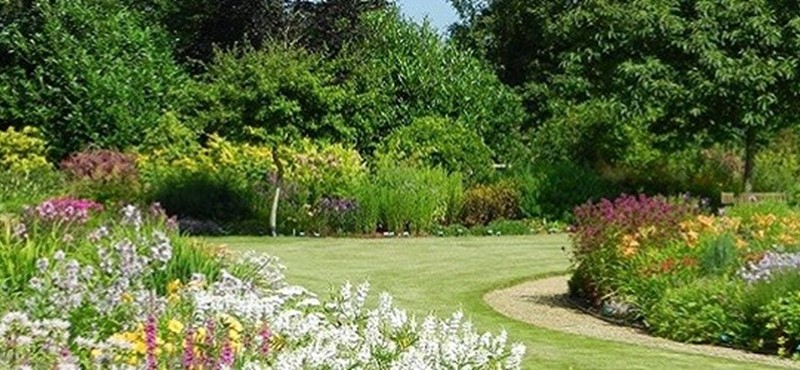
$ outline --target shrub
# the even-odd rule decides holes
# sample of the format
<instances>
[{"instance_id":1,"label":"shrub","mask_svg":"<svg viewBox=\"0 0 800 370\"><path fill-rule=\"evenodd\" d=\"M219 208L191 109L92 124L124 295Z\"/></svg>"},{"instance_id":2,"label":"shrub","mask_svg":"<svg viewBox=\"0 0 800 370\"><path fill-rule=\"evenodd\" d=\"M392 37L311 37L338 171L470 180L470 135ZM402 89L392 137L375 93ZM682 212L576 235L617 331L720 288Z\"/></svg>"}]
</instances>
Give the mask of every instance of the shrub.
<instances>
[{"instance_id":1,"label":"shrub","mask_svg":"<svg viewBox=\"0 0 800 370\"><path fill-rule=\"evenodd\" d=\"M67 179L72 182L72 191L76 196L88 198L104 203L131 203L137 201L139 192L138 175L135 156L111 150L91 150L72 154L61 162L60 169L67 174Z\"/></svg>"},{"instance_id":2,"label":"shrub","mask_svg":"<svg viewBox=\"0 0 800 370\"><path fill-rule=\"evenodd\" d=\"M741 274L747 284L744 291L744 298L742 308L744 315L744 321L747 325L747 333L742 345L754 350L774 353L782 346L776 341L780 336L769 323L777 318L773 316L776 301L782 298L789 297L800 290L800 272L796 269L780 263L775 265L784 267L778 268L768 275L762 274ZM769 263L760 263L764 268Z\"/></svg>"},{"instance_id":3,"label":"shrub","mask_svg":"<svg viewBox=\"0 0 800 370\"><path fill-rule=\"evenodd\" d=\"M43 235L32 226L30 234L0 234L0 243L9 238L31 245L31 249L2 247L2 251L18 254L14 260L30 260L28 276L19 276L23 288L11 290L6 285L0 304L0 320L4 340L0 342L0 368L95 368L99 367L164 368L210 367L215 368L293 368L326 369L334 362L353 369L369 363L381 368L401 369L455 366L461 368L518 370L525 351L521 345L507 346L505 335L478 334L459 312L444 320L429 316L419 325L411 314L394 306L392 297L382 293L375 308L367 308L369 284L353 287L349 282L328 299L322 299L302 287L287 285L282 267L277 258L250 253L223 257L178 236L158 206L146 212L128 205L115 217L94 220L104 224L96 229L91 222L75 224L73 242L82 247L63 251L56 248L69 245L61 232ZM440 351L441 347L465 354L456 359ZM318 352L325 346L335 350Z\"/></svg>"},{"instance_id":4,"label":"shrub","mask_svg":"<svg viewBox=\"0 0 800 370\"><path fill-rule=\"evenodd\" d=\"M226 229L242 231L252 230L257 233L266 226L268 210L274 191L276 167L270 146L234 143L216 135L210 135L206 146L186 145L186 152L175 152L167 148L156 147L139 155L138 166L147 192L148 200L161 202L168 212L201 221L214 221L226 223ZM307 231L307 224L312 221L306 214L324 197L347 197L365 172L360 154L340 144L314 144L309 140L301 140L290 147L279 147L278 156L284 167L284 185L279 211L281 232L296 230ZM227 200L227 204L216 205L208 203L208 199ZM237 223L246 223L252 226L243 227Z\"/></svg>"},{"instance_id":5,"label":"shrub","mask_svg":"<svg viewBox=\"0 0 800 370\"><path fill-rule=\"evenodd\" d=\"M493 235L529 235L535 233L528 220L513 220L501 219L490 222L486 227Z\"/></svg>"},{"instance_id":6,"label":"shrub","mask_svg":"<svg viewBox=\"0 0 800 370\"><path fill-rule=\"evenodd\" d=\"M740 285L723 279L714 280L700 280L688 285L667 290L661 301L656 305L646 320L654 334L674 340L693 343L716 343L729 344L733 341L740 340L739 336L744 329L742 314L739 310L743 298Z\"/></svg>"},{"instance_id":7,"label":"shrub","mask_svg":"<svg viewBox=\"0 0 800 370\"><path fill-rule=\"evenodd\" d=\"M23 6L4 6L3 31L0 35L0 107L0 122L39 127L51 146L50 158L60 159L91 144L105 148L124 149L140 143L147 129L159 120L163 110L181 103L177 91L183 88L186 76L173 60L168 37L157 27L150 27L141 15L118 2L83 0L67 1L34 0Z\"/></svg>"},{"instance_id":8,"label":"shrub","mask_svg":"<svg viewBox=\"0 0 800 370\"><path fill-rule=\"evenodd\" d=\"M357 214L359 232L370 233L379 230L398 232L407 231L417 233L431 231L433 225L446 219L459 204L454 204L455 194L459 194L462 190L461 176L457 173L448 175L444 170L410 166L405 164L382 163L376 170L374 174L366 178L356 187L355 196L359 206Z\"/></svg>"},{"instance_id":9,"label":"shrub","mask_svg":"<svg viewBox=\"0 0 800 370\"><path fill-rule=\"evenodd\" d=\"M27 126L18 132L14 127L9 127L4 131L0 131L0 172L20 174L38 173L51 170L52 166L48 162L46 158L47 144L40 132L37 128Z\"/></svg>"},{"instance_id":10,"label":"shrub","mask_svg":"<svg viewBox=\"0 0 800 370\"><path fill-rule=\"evenodd\" d=\"M492 152L474 130L468 129L461 124L445 118L435 117L415 118L410 125L397 128L383 141L378 151L378 155L394 161L408 161L432 167L441 167L450 172L459 172L472 182L484 180L492 173Z\"/></svg>"},{"instance_id":11,"label":"shrub","mask_svg":"<svg viewBox=\"0 0 800 370\"><path fill-rule=\"evenodd\" d=\"M558 162L558 163L534 165L522 164L515 166L512 173L514 180L520 186L520 207L524 216L531 218L543 218L567 221L571 219L571 213L574 208L589 201L596 201L604 197L615 196L619 194L609 182L601 178L594 170L568 162Z\"/></svg>"},{"instance_id":12,"label":"shrub","mask_svg":"<svg viewBox=\"0 0 800 370\"><path fill-rule=\"evenodd\" d=\"M170 215L175 215L181 218L188 218L206 221L212 220L224 223L251 219L260 216L265 220L266 199L261 198L239 178L234 175L197 172L177 172L162 179L151 192L148 200L160 203Z\"/></svg>"},{"instance_id":13,"label":"shrub","mask_svg":"<svg viewBox=\"0 0 800 370\"><path fill-rule=\"evenodd\" d=\"M712 237L700 245L699 260L701 270L706 275L712 275L716 276L725 275L734 271L740 266L740 258L738 250L735 244L736 239L733 235L726 233L721 235Z\"/></svg>"},{"instance_id":14,"label":"shrub","mask_svg":"<svg viewBox=\"0 0 800 370\"><path fill-rule=\"evenodd\" d=\"M781 356L790 356L798 353L798 346L800 346L800 291L794 290L781 296L777 296L770 302L762 307L756 317L764 321L768 334L761 338L769 338L770 343L766 345L777 347L776 352Z\"/></svg>"},{"instance_id":15,"label":"shrub","mask_svg":"<svg viewBox=\"0 0 800 370\"><path fill-rule=\"evenodd\" d=\"M604 297L615 292L631 277L627 275L631 269L633 260L640 254L667 246L669 241L680 238L680 223L688 218L692 211L686 204L674 202L662 197L632 196L624 195L612 201L605 199L596 204L588 203L575 209L575 218L576 222L572 236L574 248L572 262L575 273L570 284L572 293L583 297L598 305Z\"/></svg>"},{"instance_id":16,"label":"shrub","mask_svg":"<svg viewBox=\"0 0 800 370\"><path fill-rule=\"evenodd\" d=\"M493 221L501 219L516 219L519 215L519 193L514 184L509 182L499 182L499 183L487 185L477 185L465 191L461 214L461 219L464 225L470 226L479 225L485 225Z\"/></svg>"},{"instance_id":17,"label":"shrub","mask_svg":"<svg viewBox=\"0 0 800 370\"><path fill-rule=\"evenodd\" d=\"M797 196L800 189L798 185L798 178L800 178L800 137L800 130L792 128L783 131L777 135L775 140L758 153L756 157L756 169L754 180L754 188L758 191L773 191L788 193L790 202L797 204L800 200Z\"/></svg>"},{"instance_id":18,"label":"shrub","mask_svg":"<svg viewBox=\"0 0 800 370\"><path fill-rule=\"evenodd\" d=\"M401 127L411 125L414 120L426 117L446 117L473 132L492 150L495 160L504 163L525 154L524 138L531 133L524 130L526 115L519 96L510 88L501 83L488 65L478 57L442 40L438 32L429 26L416 24L406 19L396 10L367 14L364 18L364 28L370 30L366 37L346 48L341 59L342 74L350 77L347 91L346 114L351 125L356 128L358 147L362 153L371 153L386 135Z\"/></svg>"}]
</instances>

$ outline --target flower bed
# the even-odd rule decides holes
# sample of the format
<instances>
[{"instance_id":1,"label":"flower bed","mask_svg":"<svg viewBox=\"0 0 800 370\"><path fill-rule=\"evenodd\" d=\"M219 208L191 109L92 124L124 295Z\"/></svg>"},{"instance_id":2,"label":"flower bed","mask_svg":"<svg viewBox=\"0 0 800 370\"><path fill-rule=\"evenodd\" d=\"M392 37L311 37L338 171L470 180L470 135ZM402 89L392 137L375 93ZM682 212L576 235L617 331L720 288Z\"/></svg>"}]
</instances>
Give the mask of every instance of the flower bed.
<instances>
[{"instance_id":1,"label":"flower bed","mask_svg":"<svg viewBox=\"0 0 800 370\"><path fill-rule=\"evenodd\" d=\"M613 201L607 200L578 207L575 212L576 223L573 235L573 275L570 281L571 294L587 302L605 316L643 326L653 334L684 342L719 344L786 356L796 356L800 350L800 227L800 214L784 206L765 205L761 206L746 205L730 209L726 215L715 216L703 214L683 200L641 196L623 196Z\"/></svg>"},{"instance_id":2,"label":"flower bed","mask_svg":"<svg viewBox=\"0 0 800 370\"><path fill-rule=\"evenodd\" d=\"M525 349L520 345L508 346L506 335L479 334L460 312L444 320L430 316L418 322L411 314L394 306L390 295L381 293L376 306L366 305L370 285L365 283L355 287L348 283L328 299L322 299L301 287L288 284L283 276L283 267L275 257L253 254L233 255L195 243L176 234L175 226L157 206L147 213L128 205L117 215L104 214L80 200L62 200L41 205L25 214L4 218L0 246L4 254L14 258L14 271L0 270L4 291L0 306L0 368L203 369L405 369L436 368L518 369ZM49 211L71 203L86 205L84 213Z\"/></svg>"}]
</instances>

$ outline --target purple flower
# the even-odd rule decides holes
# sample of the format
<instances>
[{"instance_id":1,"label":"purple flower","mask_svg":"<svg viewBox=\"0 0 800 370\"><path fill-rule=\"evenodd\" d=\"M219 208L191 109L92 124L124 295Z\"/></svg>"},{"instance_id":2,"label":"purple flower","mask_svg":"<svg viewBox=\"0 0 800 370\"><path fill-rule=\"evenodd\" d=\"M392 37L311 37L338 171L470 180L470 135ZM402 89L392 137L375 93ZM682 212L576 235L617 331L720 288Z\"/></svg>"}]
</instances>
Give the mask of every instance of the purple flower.
<instances>
[{"instance_id":1,"label":"purple flower","mask_svg":"<svg viewBox=\"0 0 800 370\"><path fill-rule=\"evenodd\" d=\"M269 355L270 349L270 342L271 332L268 326L264 325L260 331L259 334L261 340L261 344L260 349L262 355L265 356Z\"/></svg>"},{"instance_id":2,"label":"purple flower","mask_svg":"<svg viewBox=\"0 0 800 370\"><path fill-rule=\"evenodd\" d=\"M747 282L751 284L763 280L769 280L773 274L800 268L800 253L790 253L768 252L756 263L751 262L740 270L739 276Z\"/></svg>"},{"instance_id":3,"label":"purple flower","mask_svg":"<svg viewBox=\"0 0 800 370\"><path fill-rule=\"evenodd\" d=\"M157 324L155 316L153 314L149 314L145 329L146 355L146 364L148 370L157 370L157 361L156 357L157 341Z\"/></svg>"},{"instance_id":4,"label":"purple flower","mask_svg":"<svg viewBox=\"0 0 800 370\"><path fill-rule=\"evenodd\" d=\"M43 202L35 207L35 216L42 221L50 222L83 223L88 220L91 211L102 212L102 206L94 201L83 199L61 198L55 198Z\"/></svg>"},{"instance_id":5,"label":"purple flower","mask_svg":"<svg viewBox=\"0 0 800 370\"><path fill-rule=\"evenodd\" d=\"M195 363L194 352L194 347L193 338L194 334L192 329L188 327L186 334L184 342L183 355L182 362L184 369L192 369Z\"/></svg>"},{"instance_id":6,"label":"purple flower","mask_svg":"<svg viewBox=\"0 0 800 370\"><path fill-rule=\"evenodd\" d=\"M222 350L220 354L220 364L226 366L226 368L230 368L234 362L234 353L230 338L226 338L223 344Z\"/></svg>"}]
</instances>

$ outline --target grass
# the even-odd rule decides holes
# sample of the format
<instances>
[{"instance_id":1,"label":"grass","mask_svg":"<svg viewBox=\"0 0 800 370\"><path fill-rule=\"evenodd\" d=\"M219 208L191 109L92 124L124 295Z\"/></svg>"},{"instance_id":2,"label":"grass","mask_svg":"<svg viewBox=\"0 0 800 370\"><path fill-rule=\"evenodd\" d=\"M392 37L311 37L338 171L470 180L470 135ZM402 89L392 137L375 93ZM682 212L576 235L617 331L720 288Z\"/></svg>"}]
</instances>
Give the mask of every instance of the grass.
<instances>
[{"instance_id":1,"label":"grass","mask_svg":"<svg viewBox=\"0 0 800 370\"><path fill-rule=\"evenodd\" d=\"M666 351L566 334L531 326L500 315L485 304L482 297L486 292L534 277L563 273L569 266L568 256L561 249L569 244L564 235L545 236L397 239L338 239L230 237L209 239L213 243L224 244L236 250L255 250L278 256L287 265L287 276L291 283L300 284L323 295L344 281L356 283L367 280L372 284L373 297L382 290L392 293L398 305L420 315L431 313L447 315L461 308L480 330L496 332L506 328L512 341L522 341L528 349L524 365L526 369L664 369L687 368L718 369L747 369L766 368L761 365L733 361L717 358Z\"/></svg>"}]
</instances>

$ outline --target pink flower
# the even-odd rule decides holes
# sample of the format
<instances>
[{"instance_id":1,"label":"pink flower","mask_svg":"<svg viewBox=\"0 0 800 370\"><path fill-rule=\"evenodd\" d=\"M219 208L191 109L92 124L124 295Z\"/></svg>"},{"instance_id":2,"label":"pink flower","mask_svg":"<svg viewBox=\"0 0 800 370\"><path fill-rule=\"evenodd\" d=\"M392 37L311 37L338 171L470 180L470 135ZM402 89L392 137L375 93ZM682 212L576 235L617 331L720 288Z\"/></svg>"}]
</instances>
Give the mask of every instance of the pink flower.
<instances>
[{"instance_id":1,"label":"pink flower","mask_svg":"<svg viewBox=\"0 0 800 370\"><path fill-rule=\"evenodd\" d=\"M271 332L268 326L265 323L258 335L261 337L261 345L260 350L262 355L266 357L270 351L269 341L271 336Z\"/></svg>"},{"instance_id":2,"label":"pink flower","mask_svg":"<svg viewBox=\"0 0 800 370\"><path fill-rule=\"evenodd\" d=\"M184 342L183 355L182 361L184 369L191 369L194 365L195 360L194 355L193 330L190 328L188 328L186 334Z\"/></svg>"},{"instance_id":3,"label":"pink flower","mask_svg":"<svg viewBox=\"0 0 800 370\"><path fill-rule=\"evenodd\" d=\"M155 316L152 314L148 316L147 323L145 327L146 357L147 370L157 370L157 361L156 357L157 341L157 322Z\"/></svg>"}]
</instances>

